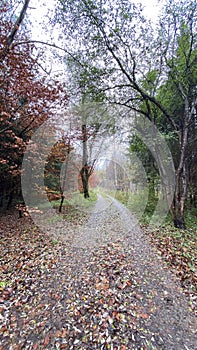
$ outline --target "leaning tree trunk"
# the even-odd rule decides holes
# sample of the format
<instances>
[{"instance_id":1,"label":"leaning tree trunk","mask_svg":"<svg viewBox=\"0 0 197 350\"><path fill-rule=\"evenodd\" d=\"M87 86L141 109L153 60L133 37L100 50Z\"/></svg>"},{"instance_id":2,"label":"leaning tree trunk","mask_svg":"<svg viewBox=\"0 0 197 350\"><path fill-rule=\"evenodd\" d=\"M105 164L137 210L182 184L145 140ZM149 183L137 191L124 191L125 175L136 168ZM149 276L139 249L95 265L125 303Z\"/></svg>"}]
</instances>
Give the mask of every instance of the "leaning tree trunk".
<instances>
[{"instance_id":1,"label":"leaning tree trunk","mask_svg":"<svg viewBox=\"0 0 197 350\"><path fill-rule=\"evenodd\" d=\"M182 229L186 229L185 220L185 205L187 197L187 184L188 180L187 177L186 158L186 154L188 138L188 130L189 122L188 124L189 116L188 118L185 110L185 114L184 125L182 129L183 130L179 130L179 143L180 147L179 158L179 163L175 173L175 183L174 196L172 194L172 189L171 177L174 176L173 174L167 174L165 167L165 152L163 152L159 144L156 144L155 149L155 156L157 160L162 178L165 192L165 196L167 201L169 210L175 227Z\"/></svg>"}]
</instances>

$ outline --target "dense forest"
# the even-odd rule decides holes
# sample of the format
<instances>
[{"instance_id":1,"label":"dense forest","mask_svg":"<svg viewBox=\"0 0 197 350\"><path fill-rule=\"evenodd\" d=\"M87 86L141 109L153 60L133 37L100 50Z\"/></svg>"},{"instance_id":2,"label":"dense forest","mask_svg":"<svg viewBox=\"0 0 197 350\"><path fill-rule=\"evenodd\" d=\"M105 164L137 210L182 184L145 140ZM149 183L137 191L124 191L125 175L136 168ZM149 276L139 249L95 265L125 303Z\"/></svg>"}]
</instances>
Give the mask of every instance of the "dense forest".
<instances>
[{"instance_id":1,"label":"dense forest","mask_svg":"<svg viewBox=\"0 0 197 350\"><path fill-rule=\"evenodd\" d=\"M50 200L59 200L59 212L69 191L80 191L88 200L90 184L95 189L101 181L103 191L107 189L109 194L123 192L125 196L139 188L138 184L148 187L148 207L152 206L154 211L158 203L166 202L168 210L176 228L185 228L186 224L185 219L188 212L196 216L197 194L197 68L196 26L197 4L192 0L179 1L165 0L156 22L144 17L143 6L130 1L116 0L97 1L85 0L58 0L50 16L46 17L44 24L46 32L50 27L53 34L37 39L32 28L34 19L31 15L31 0L11 0L0 2L0 151L0 210L5 211L24 202L24 193L28 192L32 205L36 205L40 193L45 192ZM58 76L44 67L49 55L60 62L65 71L64 77ZM111 151L107 163L103 160L110 147ZM21 176L25 173L26 178L23 182L24 190L21 185ZM43 185L38 181L39 175L44 178ZM112 147L116 139L116 150ZM29 169L22 165L29 163ZM125 145L121 151L121 143Z\"/></svg>"}]
</instances>

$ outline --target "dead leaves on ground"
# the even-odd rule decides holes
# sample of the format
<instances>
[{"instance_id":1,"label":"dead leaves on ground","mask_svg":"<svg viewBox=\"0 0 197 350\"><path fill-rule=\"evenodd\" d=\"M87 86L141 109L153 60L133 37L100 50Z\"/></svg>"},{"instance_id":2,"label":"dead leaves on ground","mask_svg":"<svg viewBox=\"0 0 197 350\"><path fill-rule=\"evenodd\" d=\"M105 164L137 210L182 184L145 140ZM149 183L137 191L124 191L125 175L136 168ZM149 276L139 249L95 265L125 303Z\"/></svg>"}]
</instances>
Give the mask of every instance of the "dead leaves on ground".
<instances>
[{"instance_id":1,"label":"dead leaves on ground","mask_svg":"<svg viewBox=\"0 0 197 350\"><path fill-rule=\"evenodd\" d=\"M158 331L151 328L151 316L155 311L157 307L154 302L155 290L151 290L149 294L145 293L140 283L131 258L125 252L120 242L111 243L88 252L77 249L70 251L68 245L59 242L55 242L36 228L28 217L16 222L16 218L11 216L3 219L0 228L2 248L1 255L0 306L1 316L0 320L1 326L0 334L1 342L0 350L5 349L19 350L24 349L52 349L85 349L111 349L115 350L136 349L148 350L162 348L164 341ZM84 259L87 254L89 259Z\"/></svg>"},{"instance_id":2,"label":"dead leaves on ground","mask_svg":"<svg viewBox=\"0 0 197 350\"><path fill-rule=\"evenodd\" d=\"M186 294L189 294L191 301L191 308L193 311L196 307L197 299L197 237L195 229L181 230L166 226L160 227L154 230L151 230L144 226L142 228L149 238L151 242L156 246L158 250L169 266L171 268L172 268L181 282L182 287L183 287Z\"/></svg>"},{"instance_id":3,"label":"dead leaves on ground","mask_svg":"<svg viewBox=\"0 0 197 350\"><path fill-rule=\"evenodd\" d=\"M149 319L148 306L151 313L151 298L147 307L142 295L134 291L138 284L132 264L118 243L105 246L96 250L91 254L87 264L77 272L74 263L79 259L61 243L54 242L47 236L42 233L34 226L29 217L16 221L16 217L10 216L1 221L0 231L2 248L1 253L1 268L0 272L1 278L0 292L1 328L0 333L2 349L11 349L15 350L24 349L87 349L87 345L91 349L119 349L134 348L141 345L141 349L148 349L147 342L151 342L154 350L154 337L145 324ZM78 250L74 254L81 254Z\"/></svg>"}]
</instances>

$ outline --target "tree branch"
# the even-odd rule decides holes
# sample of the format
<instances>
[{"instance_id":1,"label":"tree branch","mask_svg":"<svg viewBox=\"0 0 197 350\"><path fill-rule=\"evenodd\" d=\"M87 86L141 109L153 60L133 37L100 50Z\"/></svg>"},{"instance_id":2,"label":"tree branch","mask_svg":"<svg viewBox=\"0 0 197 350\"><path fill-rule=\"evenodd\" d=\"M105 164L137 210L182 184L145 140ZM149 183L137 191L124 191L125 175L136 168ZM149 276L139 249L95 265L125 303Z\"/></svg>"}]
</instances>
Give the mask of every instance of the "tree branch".
<instances>
[{"instance_id":1,"label":"tree branch","mask_svg":"<svg viewBox=\"0 0 197 350\"><path fill-rule=\"evenodd\" d=\"M62 47L59 46L55 44L49 43L39 40L27 40L29 41L24 41L18 42L14 44L15 47L18 46L25 44L29 44L32 43L44 45L57 49L63 51L71 57L72 57L73 60L77 62L80 66L83 66L79 60L71 53Z\"/></svg>"},{"instance_id":2,"label":"tree branch","mask_svg":"<svg viewBox=\"0 0 197 350\"><path fill-rule=\"evenodd\" d=\"M21 25L26 13L30 0L25 0L25 2L22 9L20 14L14 25L14 26L9 36L8 36L6 45L8 49L9 49L12 44L12 42L13 42L17 32L19 29L20 25Z\"/></svg>"},{"instance_id":3,"label":"tree branch","mask_svg":"<svg viewBox=\"0 0 197 350\"><path fill-rule=\"evenodd\" d=\"M8 35L5 46L2 51L0 55L0 61L2 62L5 58L7 54L7 53L11 47L17 33L22 23L26 13L30 0L25 0L25 2L19 16L16 21L10 34Z\"/></svg>"},{"instance_id":4,"label":"tree branch","mask_svg":"<svg viewBox=\"0 0 197 350\"><path fill-rule=\"evenodd\" d=\"M133 77L131 77L129 73L126 70L120 60L115 53L113 49L110 45L110 43L107 37L106 38L106 34L102 28L101 27L101 31L103 35L107 48L116 62L120 68L122 72L126 77L131 84L132 88L136 91L140 93L143 99L147 101L147 100L151 102L159 108L159 109L165 116L174 128L177 129L176 124L171 116L160 102L153 96L151 96L142 90L142 89ZM133 73L134 75L134 71L133 69Z\"/></svg>"}]
</instances>

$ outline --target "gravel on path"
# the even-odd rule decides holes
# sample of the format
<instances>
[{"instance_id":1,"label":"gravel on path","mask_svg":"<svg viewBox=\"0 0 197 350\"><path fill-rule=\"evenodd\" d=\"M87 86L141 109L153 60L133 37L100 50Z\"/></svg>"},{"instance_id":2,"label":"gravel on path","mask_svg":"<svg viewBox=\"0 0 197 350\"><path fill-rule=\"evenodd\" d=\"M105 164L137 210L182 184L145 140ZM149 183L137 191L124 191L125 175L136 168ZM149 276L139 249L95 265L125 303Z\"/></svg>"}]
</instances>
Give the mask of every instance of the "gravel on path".
<instances>
[{"instance_id":1,"label":"gravel on path","mask_svg":"<svg viewBox=\"0 0 197 350\"><path fill-rule=\"evenodd\" d=\"M70 248L73 253L72 261L79 277L87 267L94 255L94 251L113 243L119 245L126 255L133 270L137 276L138 281L137 294L143 296L143 302L146 310L151 301L151 310L154 310L148 319L147 324L148 329L158 336L159 340L156 349L188 349L192 350L197 349L197 319L190 313L188 302L177 280L156 250L148 241L144 233L140 228L136 219L131 214L126 207L112 197L107 197L99 196L99 199L94 209L94 211L83 226L78 226L73 234ZM67 235L63 234L63 237Z\"/></svg>"},{"instance_id":2,"label":"gravel on path","mask_svg":"<svg viewBox=\"0 0 197 350\"><path fill-rule=\"evenodd\" d=\"M0 340L0 350L40 350L71 349L91 350L95 349L109 350L197 350L197 321L194 315L190 310L188 301L180 286L179 282L167 266L158 252L149 242L135 219L125 207L114 199L110 197L99 196L98 201L91 215L84 215L84 219L77 224L64 219L45 223L45 232L33 235L32 230L29 234L20 232L20 245L17 249L21 248L26 260L31 258L25 255L26 251L24 244L36 244L38 251L35 255L37 263L30 260L32 267L25 265L13 264L9 256L13 247L6 247L8 253L6 272L10 270L15 286L3 290L2 310ZM13 243L14 226L8 228L12 231L9 239L4 244ZM39 268L40 255L46 264ZM51 262L46 261L48 255Z\"/></svg>"}]
</instances>

